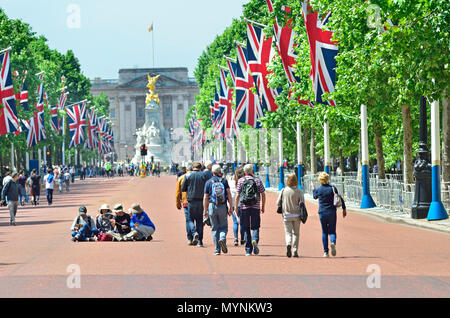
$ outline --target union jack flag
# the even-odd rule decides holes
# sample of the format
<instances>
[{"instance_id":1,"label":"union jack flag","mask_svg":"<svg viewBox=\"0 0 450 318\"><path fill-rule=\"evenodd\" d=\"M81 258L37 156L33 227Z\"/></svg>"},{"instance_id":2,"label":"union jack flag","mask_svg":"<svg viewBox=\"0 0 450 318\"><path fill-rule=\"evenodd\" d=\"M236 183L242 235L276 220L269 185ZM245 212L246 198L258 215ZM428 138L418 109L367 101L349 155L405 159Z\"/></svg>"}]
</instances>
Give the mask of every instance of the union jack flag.
<instances>
[{"instance_id":1,"label":"union jack flag","mask_svg":"<svg viewBox=\"0 0 450 318\"><path fill-rule=\"evenodd\" d=\"M85 139L84 134L84 128L86 124L86 103L87 102L83 101L71 107L67 107L66 110L68 117L69 121L68 121L71 139L69 147L77 146L82 143L83 143Z\"/></svg>"},{"instance_id":2,"label":"union jack flag","mask_svg":"<svg viewBox=\"0 0 450 318\"><path fill-rule=\"evenodd\" d=\"M263 114L258 98L257 98L251 89L254 85L253 77L249 73L249 67L247 61L247 49L237 45L237 60L235 77L236 81L235 83L236 95L236 112L235 117L237 122L244 123L256 128L261 128L260 123L256 120L264 115Z\"/></svg>"},{"instance_id":3,"label":"union jack flag","mask_svg":"<svg viewBox=\"0 0 450 318\"><path fill-rule=\"evenodd\" d=\"M0 55L1 64L2 68L1 70L0 89L0 103L3 107L0 111L0 135L4 135L13 132L20 131L20 123L17 115L16 102L16 98L14 93L10 62L10 52L6 51Z\"/></svg>"},{"instance_id":4,"label":"union jack flag","mask_svg":"<svg viewBox=\"0 0 450 318\"><path fill-rule=\"evenodd\" d=\"M276 111L278 107L274 99L281 93L281 89L274 89L269 87L268 82L268 75L274 72L267 70L267 66L273 58L275 54L275 52L272 46L273 41L273 37L266 38L262 29L248 22L247 27L247 59L250 71L253 78L263 111Z\"/></svg>"},{"instance_id":5,"label":"union jack flag","mask_svg":"<svg viewBox=\"0 0 450 318\"><path fill-rule=\"evenodd\" d=\"M91 110L88 114L88 121L87 119L88 127L88 138L89 136L87 143L88 148L92 150L97 148L98 146L98 137L96 132L97 124L97 115L96 115L94 110L92 108Z\"/></svg>"},{"instance_id":6,"label":"union jack flag","mask_svg":"<svg viewBox=\"0 0 450 318\"><path fill-rule=\"evenodd\" d=\"M274 35L278 53L281 59L283 67L291 88L293 83L300 82L300 78L295 74L296 69L295 67L296 63L297 55L294 50L298 45L298 44L294 42L295 35L292 24L292 19L289 19L284 26L279 25L277 20L275 17L274 26ZM272 0L266 0L269 10L272 14L274 11ZM309 101L305 101L298 98L298 102L313 107L313 104ZM287 14L291 11L291 7L284 7L283 9ZM291 97L292 89L289 93L289 97Z\"/></svg>"},{"instance_id":7,"label":"union jack flag","mask_svg":"<svg viewBox=\"0 0 450 318\"><path fill-rule=\"evenodd\" d=\"M223 109L220 120L222 124L221 127L221 134L223 138L231 136L232 130L233 115L232 106L233 89L227 85L226 79L228 75L228 72L220 68L220 81L219 106Z\"/></svg>"},{"instance_id":8,"label":"union jack flag","mask_svg":"<svg viewBox=\"0 0 450 318\"><path fill-rule=\"evenodd\" d=\"M230 134L226 137L232 138L237 137L239 133L239 126L236 120L236 115L235 110L233 110L232 117L232 121ZM234 87L236 87L236 70L237 66L236 62L231 61L228 57L227 59L227 64L229 69L230 75L232 79Z\"/></svg>"},{"instance_id":9,"label":"union jack flag","mask_svg":"<svg viewBox=\"0 0 450 318\"><path fill-rule=\"evenodd\" d=\"M335 91L336 67L336 62L335 58L338 52L338 47L336 42L331 40L333 32L324 29L329 20L331 13L329 12L320 20L317 12L312 12L310 7L306 1L302 5L303 13L310 49L310 55L312 68L311 71L310 76L313 82L313 88L315 95L315 102L337 106L334 100L325 101L321 98L323 93L331 93Z\"/></svg>"},{"instance_id":10,"label":"union jack flag","mask_svg":"<svg viewBox=\"0 0 450 318\"><path fill-rule=\"evenodd\" d=\"M51 117L51 121L50 122L52 130L56 132L59 132L60 128L60 121L58 118L58 107L56 106L49 106L50 110Z\"/></svg>"},{"instance_id":11,"label":"union jack flag","mask_svg":"<svg viewBox=\"0 0 450 318\"><path fill-rule=\"evenodd\" d=\"M38 77L40 81L40 83L37 90L38 100L38 101L35 105L35 106L38 110L39 111L43 111L44 109L45 94L44 93L43 74L38 75Z\"/></svg>"}]
</instances>

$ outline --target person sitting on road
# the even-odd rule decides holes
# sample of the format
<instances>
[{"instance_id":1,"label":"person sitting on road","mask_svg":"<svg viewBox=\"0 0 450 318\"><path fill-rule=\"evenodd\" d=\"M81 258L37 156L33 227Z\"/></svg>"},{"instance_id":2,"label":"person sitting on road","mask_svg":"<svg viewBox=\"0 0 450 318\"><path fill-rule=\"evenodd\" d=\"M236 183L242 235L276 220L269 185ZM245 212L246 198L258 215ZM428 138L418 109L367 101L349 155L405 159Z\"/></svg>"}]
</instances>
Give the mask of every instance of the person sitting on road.
<instances>
[{"instance_id":1,"label":"person sitting on road","mask_svg":"<svg viewBox=\"0 0 450 318\"><path fill-rule=\"evenodd\" d=\"M142 241L145 240L150 241L154 238L152 236L155 231L155 226L146 213L142 209L138 203L134 203L129 210L132 215L131 221L130 225L132 229L130 233L126 234L124 238L129 241L134 240L138 240Z\"/></svg>"},{"instance_id":2,"label":"person sitting on road","mask_svg":"<svg viewBox=\"0 0 450 318\"><path fill-rule=\"evenodd\" d=\"M95 225L95 223L92 217L87 215L87 209L84 205L79 208L79 216L76 217L71 227L72 235L72 241L95 241L94 236L98 235L98 231Z\"/></svg>"},{"instance_id":3,"label":"person sitting on road","mask_svg":"<svg viewBox=\"0 0 450 318\"><path fill-rule=\"evenodd\" d=\"M99 231L99 232L106 233L113 230L113 226L111 221L114 217L114 215L112 214L108 204L104 204L99 208L99 213L101 213L96 216L96 226Z\"/></svg>"},{"instance_id":4,"label":"person sitting on road","mask_svg":"<svg viewBox=\"0 0 450 318\"><path fill-rule=\"evenodd\" d=\"M122 204L119 203L114 206L113 213L114 211L116 215L112 221L113 228L115 228L115 230L113 231L109 231L108 234L109 234L113 237L113 241L122 241L124 240L124 236L130 233L131 229L131 216L128 214L124 212Z\"/></svg>"}]
</instances>

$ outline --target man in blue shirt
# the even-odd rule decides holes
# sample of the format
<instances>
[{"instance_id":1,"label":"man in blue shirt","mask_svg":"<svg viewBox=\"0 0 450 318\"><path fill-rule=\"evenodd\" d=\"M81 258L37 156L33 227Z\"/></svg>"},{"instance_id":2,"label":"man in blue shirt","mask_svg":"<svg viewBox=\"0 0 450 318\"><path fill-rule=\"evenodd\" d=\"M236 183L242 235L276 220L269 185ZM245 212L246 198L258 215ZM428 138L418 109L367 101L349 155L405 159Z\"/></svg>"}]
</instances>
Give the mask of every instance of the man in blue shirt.
<instances>
[{"instance_id":1,"label":"man in blue shirt","mask_svg":"<svg viewBox=\"0 0 450 318\"><path fill-rule=\"evenodd\" d=\"M132 215L130 225L132 229L130 233L124 236L124 240L130 241L133 240L142 240L150 241L154 238L152 236L155 231L155 227L154 223L150 220L149 216L144 212L138 203L134 203L129 210Z\"/></svg>"},{"instance_id":2,"label":"man in blue shirt","mask_svg":"<svg viewBox=\"0 0 450 318\"><path fill-rule=\"evenodd\" d=\"M232 199L230 188L226 179L222 177L221 169L220 165L214 165L212 168L213 177L206 182L204 190L204 197L203 201L204 213L204 218L210 217L212 235L215 246L215 255L220 255L220 252L227 253L228 251L226 244L226 237L228 229L228 221L227 217L232 215L233 210ZM227 200L229 205L228 212L227 211Z\"/></svg>"}]
</instances>

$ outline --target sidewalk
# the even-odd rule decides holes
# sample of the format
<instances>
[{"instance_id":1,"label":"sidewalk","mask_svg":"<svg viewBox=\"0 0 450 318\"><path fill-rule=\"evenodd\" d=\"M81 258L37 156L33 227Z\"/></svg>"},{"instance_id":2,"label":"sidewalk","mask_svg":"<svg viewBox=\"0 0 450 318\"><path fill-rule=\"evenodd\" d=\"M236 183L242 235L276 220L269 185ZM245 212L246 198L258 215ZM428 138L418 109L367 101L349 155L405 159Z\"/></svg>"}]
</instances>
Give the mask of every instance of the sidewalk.
<instances>
[{"instance_id":1,"label":"sidewalk","mask_svg":"<svg viewBox=\"0 0 450 318\"><path fill-rule=\"evenodd\" d=\"M347 212L351 212L378 217L388 222L393 223L404 224L447 233L450 233L450 219L439 221L429 221L426 219L412 219L409 214L404 213L399 211L394 211L378 207L367 209L360 209L359 204L350 201L346 201L345 203L347 207ZM305 193L305 199L310 203L317 205L318 201L313 199L312 194ZM278 189L272 187L266 189L267 192L272 193L279 193Z\"/></svg>"}]
</instances>

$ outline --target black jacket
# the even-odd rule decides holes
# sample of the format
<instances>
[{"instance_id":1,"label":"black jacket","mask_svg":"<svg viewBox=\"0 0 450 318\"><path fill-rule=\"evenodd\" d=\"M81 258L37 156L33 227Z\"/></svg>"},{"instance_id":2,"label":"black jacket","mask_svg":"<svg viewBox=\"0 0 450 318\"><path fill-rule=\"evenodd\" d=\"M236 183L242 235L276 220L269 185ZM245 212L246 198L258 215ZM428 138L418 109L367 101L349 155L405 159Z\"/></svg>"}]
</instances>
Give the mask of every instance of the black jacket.
<instances>
[{"instance_id":1,"label":"black jacket","mask_svg":"<svg viewBox=\"0 0 450 318\"><path fill-rule=\"evenodd\" d=\"M18 196L19 192L18 191L18 187L17 183L12 180L11 180L7 182L3 188L1 194L1 199L4 200L6 196L8 199L8 201L18 201Z\"/></svg>"},{"instance_id":2,"label":"black jacket","mask_svg":"<svg viewBox=\"0 0 450 318\"><path fill-rule=\"evenodd\" d=\"M181 192L187 192L187 201L194 201L203 200L204 192L204 188L207 178L203 172L197 171L192 171L191 173L187 174L183 181L182 188Z\"/></svg>"}]
</instances>

